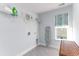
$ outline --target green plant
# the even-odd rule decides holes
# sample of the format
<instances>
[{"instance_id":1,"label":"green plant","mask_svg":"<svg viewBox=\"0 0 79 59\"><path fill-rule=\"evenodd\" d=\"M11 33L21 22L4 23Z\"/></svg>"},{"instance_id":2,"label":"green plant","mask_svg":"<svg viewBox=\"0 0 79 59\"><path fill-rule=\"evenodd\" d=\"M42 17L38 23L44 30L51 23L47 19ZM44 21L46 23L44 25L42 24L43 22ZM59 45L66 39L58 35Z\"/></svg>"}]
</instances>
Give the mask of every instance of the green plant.
<instances>
[{"instance_id":1,"label":"green plant","mask_svg":"<svg viewBox=\"0 0 79 59\"><path fill-rule=\"evenodd\" d=\"M13 7L12 10L12 14L13 16L17 16L17 11L16 7Z\"/></svg>"}]
</instances>

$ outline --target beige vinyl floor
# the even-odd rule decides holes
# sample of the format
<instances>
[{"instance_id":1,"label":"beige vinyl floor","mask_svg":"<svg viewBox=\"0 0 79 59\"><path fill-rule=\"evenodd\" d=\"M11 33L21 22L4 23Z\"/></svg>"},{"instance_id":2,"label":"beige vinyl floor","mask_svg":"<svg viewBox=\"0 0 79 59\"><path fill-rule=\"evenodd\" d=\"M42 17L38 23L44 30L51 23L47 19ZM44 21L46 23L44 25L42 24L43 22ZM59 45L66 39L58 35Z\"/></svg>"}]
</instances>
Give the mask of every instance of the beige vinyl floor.
<instances>
[{"instance_id":1,"label":"beige vinyl floor","mask_svg":"<svg viewBox=\"0 0 79 59\"><path fill-rule=\"evenodd\" d=\"M36 47L24 55L25 56L59 56L59 51L57 49L48 47L40 46L38 46Z\"/></svg>"}]
</instances>

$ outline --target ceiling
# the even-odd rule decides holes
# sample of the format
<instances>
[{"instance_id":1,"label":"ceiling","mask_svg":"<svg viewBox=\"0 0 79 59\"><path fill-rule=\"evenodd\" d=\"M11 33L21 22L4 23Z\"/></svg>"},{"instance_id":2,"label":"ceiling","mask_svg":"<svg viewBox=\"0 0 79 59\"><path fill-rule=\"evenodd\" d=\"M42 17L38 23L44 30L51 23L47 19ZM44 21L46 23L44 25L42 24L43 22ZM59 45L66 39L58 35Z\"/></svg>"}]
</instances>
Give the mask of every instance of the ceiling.
<instances>
[{"instance_id":1,"label":"ceiling","mask_svg":"<svg viewBox=\"0 0 79 59\"><path fill-rule=\"evenodd\" d=\"M43 13L43 12L46 12L51 10L58 9L58 8L64 7L70 5L70 3L65 3L65 5L61 6L58 5L62 3L14 3L12 4L12 3L9 3L8 5L15 5L20 8L19 9L21 9L21 10L30 11L35 13ZM1 5L1 4L0 5ZM6 5L7 5L7 4Z\"/></svg>"},{"instance_id":2,"label":"ceiling","mask_svg":"<svg viewBox=\"0 0 79 59\"><path fill-rule=\"evenodd\" d=\"M64 4L66 5L60 6L58 5L62 3L22 3L20 4L16 4L16 5L21 7L21 8L26 10L29 11L36 13L41 13L52 10L63 7L70 5L69 3Z\"/></svg>"}]
</instances>

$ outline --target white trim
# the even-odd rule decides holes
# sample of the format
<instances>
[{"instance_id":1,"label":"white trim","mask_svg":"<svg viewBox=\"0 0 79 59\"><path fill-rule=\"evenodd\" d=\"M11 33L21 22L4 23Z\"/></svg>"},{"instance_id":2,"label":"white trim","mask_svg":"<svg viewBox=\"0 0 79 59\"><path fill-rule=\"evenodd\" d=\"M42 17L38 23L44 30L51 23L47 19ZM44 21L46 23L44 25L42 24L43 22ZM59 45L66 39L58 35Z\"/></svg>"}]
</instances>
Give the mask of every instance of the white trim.
<instances>
[{"instance_id":1,"label":"white trim","mask_svg":"<svg viewBox=\"0 0 79 59\"><path fill-rule=\"evenodd\" d=\"M54 48L57 50L61 49L52 44L50 44L49 47ZM40 43L39 45L47 46L45 44L45 43Z\"/></svg>"},{"instance_id":2,"label":"white trim","mask_svg":"<svg viewBox=\"0 0 79 59\"><path fill-rule=\"evenodd\" d=\"M39 45L47 46L46 45L45 43L39 43Z\"/></svg>"},{"instance_id":3,"label":"white trim","mask_svg":"<svg viewBox=\"0 0 79 59\"><path fill-rule=\"evenodd\" d=\"M79 46L78 40L77 42L75 39L75 43Z\"/></svg>"},{"instance_id":4,"label":"white trim","mask_svg":"<svg viewBox=\"0 0 79 59\"><path fill-rule=\"evenodd\" d=\"M22 56L28 52L30 51L38 45L34 45L34 46L28 49L27 49L19 54L16 55L18 56Z\"/></svg>"},{"instance_id":5,"label":"white trim","mask_svg":"<svg viewBox=\"0 0 79 59\"><path fill-rule=\"evenodd\" d=\"M49 47L53 48L59 51L60 48L55 46L51 44L50 46L49 44Z\"/></svg>"},{"instance_id":6,"label":"white trim","mask_svg":"<svg viewBox=\"0 0 79 59\"><path fill-rule=\"evenodd\" d=\"M55 26L55 28L69 28L69 26L67 25L63 25L65 26Z\"/></svg>"}]
</instances>

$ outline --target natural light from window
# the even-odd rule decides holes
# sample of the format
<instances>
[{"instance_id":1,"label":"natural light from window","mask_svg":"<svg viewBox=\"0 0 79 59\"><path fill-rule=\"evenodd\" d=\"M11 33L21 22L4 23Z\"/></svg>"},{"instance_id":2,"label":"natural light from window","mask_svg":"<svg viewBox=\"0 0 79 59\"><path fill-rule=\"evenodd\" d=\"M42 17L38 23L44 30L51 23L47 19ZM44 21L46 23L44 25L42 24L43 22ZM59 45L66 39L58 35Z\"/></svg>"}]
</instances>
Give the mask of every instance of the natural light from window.
<instances>
[{"instance_id":1,"label":"natural light from window","mask_svg":"<svg viewBox=\"0 0 79 59\"><path fill-rule=\"evenodd\" d=\"M72 33L73 35L72 31L74 31L71 29L73 28L69 26L68 21L68 13L63 13L65 14L60 14L55 16L55 39L58 40L66 40L73 41L73 36Z\"/></svg>"}]
</instances>

